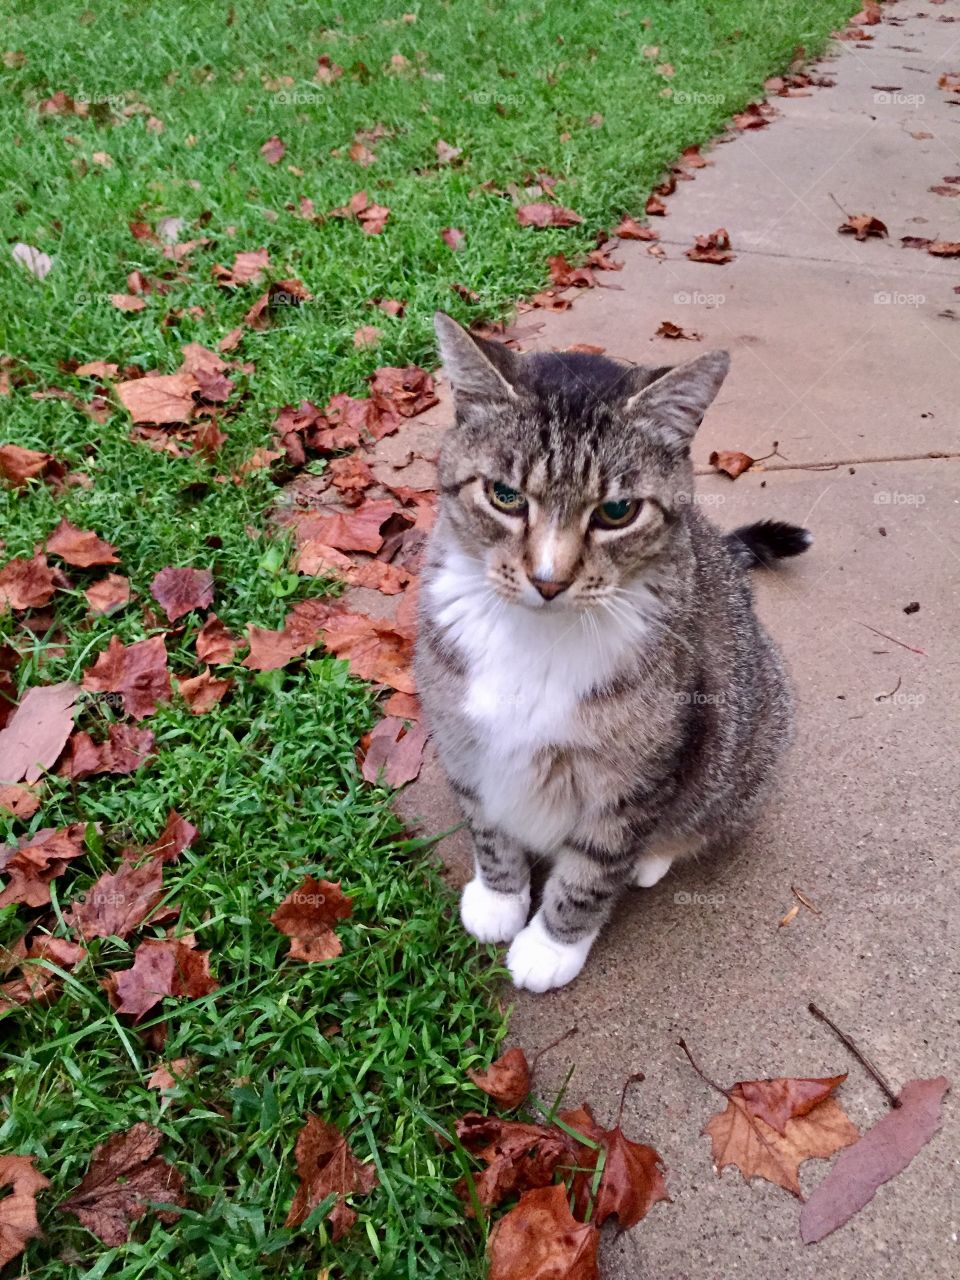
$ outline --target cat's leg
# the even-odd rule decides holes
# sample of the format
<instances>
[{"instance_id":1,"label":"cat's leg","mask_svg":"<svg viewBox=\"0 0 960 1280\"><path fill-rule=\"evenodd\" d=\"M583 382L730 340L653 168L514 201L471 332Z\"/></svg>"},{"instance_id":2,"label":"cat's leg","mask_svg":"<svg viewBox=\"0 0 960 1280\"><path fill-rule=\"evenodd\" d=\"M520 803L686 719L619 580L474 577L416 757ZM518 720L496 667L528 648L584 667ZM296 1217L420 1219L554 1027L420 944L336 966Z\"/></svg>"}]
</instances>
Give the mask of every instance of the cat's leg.
<instances>
[{"instance_id":1,"label":"cat's leg","mask_svg":"<svg viewBox=\"0 0 960 1280\"><path fill-rule=\"evenodd\" d=\"M633 887L650 888L654 886L667 874L674 862L682 858L694 856L704 849L706 842L704 837L699 835L659 838L655 835L634 863L630 883Z\"/></svg>"},{"instance_id":2,"label":"cat's leg","mask_svg":"<svg viewBox=\"0 0 960 1280\"><path fill-rule=\"evenodd\" d=\"M507 964L516 986L539 992L566 985L578 975L600 930L620 893L628 882L635 860L634 854L598 858L569 848L561 852L547 881L542 906L528 925L515 938L507 956Z\"/></svg>"},{"instance_id":3,"label":"cat's leg","mask_svg":"<svg viewBox=\"0 0 960 1280\"><path fill-rule=\"evenodd\" d=\"M523 848L501 831L470 818L469 823L475 846L475 877L464 887L460 907L461 920L469 933L482 942L511 942L526 924L530 903L530 879L528 858Z\"/></svg>"},{"instance_id":4,"label":"cat's leg","mask_svg":"<svg viewBox=\"0 0 960 1280\"><path fill-rule=\"evenodd\" d=\"M665 876L672 866L673 858L662 854L648 854L640 857L634 865L630 883L635 887L648 888L653 887Z\"/></svg>"}]
</instances>

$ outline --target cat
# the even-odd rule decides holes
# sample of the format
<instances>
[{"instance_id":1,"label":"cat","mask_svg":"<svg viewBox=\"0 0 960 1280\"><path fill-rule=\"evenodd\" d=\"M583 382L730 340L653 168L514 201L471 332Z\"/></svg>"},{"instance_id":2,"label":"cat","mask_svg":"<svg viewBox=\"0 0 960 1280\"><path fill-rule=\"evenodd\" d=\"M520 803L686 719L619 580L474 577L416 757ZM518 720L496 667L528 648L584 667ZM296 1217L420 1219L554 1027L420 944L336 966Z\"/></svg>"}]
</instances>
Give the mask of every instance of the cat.
<instances>
[{"instance_id":1,"label":"cat","mask_svg":"<svg viewBox=\"0 0 960 1280\"><path fill-rule=\"evenodd\" d=\"M506 964L516 986L540 993L575 979L617 898L628 885L652 887L676 860L727 846L749 828L774 777L775 763L791 739L791 697L779 654L754 613L747 569L805 551L812 535L797 526L765 520L724 535L694 505L690 443L730 366L726 352L710 352L677 367L645 368L584 353L519 353L473 336L441 312L435 325L444 367L454 393L455 423L445 436L439 460L438 518L427 545L419 605L415 676L441 763L472 831L477 867L461 898L461 922L480 941L510 943ZM540 908L530 921L530 861L543 857L552 863Z\"/></svg>"}]
</instances>

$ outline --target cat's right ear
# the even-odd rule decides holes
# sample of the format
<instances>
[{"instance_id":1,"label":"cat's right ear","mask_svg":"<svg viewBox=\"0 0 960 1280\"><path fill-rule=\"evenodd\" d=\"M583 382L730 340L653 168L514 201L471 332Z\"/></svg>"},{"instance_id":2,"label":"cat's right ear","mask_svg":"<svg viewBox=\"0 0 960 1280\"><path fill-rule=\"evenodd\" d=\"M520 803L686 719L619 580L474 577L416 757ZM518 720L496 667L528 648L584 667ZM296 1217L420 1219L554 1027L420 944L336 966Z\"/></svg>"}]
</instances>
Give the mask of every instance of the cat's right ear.
<instances>
[{"instance_id":1,"label":"cat's right ear","mask_svg":"<svg viewBox=\"0 0 960 1280\"><path fill-rule=\"evenodd\" d=\"M506 347L476 338L445 313L438 311L433 318L445 374L451 383L457 401L504 401L517 399L517 394L512 384L512 376L515 370L515 357Z\"/></svg>"}]
</instances>

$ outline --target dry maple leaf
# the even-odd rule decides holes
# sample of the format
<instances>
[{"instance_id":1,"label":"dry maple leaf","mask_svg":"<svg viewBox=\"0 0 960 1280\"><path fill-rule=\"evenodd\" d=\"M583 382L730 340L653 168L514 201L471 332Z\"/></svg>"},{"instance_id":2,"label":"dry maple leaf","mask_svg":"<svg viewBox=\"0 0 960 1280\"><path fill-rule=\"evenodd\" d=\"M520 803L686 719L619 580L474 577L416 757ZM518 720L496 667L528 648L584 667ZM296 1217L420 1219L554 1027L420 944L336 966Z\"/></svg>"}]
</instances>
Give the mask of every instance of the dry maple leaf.
<instances>
[{"instance_id":1,"label":"dry maple leaf","mask_svg":"<svg viewBox=\"0 0 960 1280\"><path fill-rule=\"evenodd\" d=\"M274 133L260 148L260 152L268 165L277 165L282 159L286 151L285 143Z\"/></svg>"},{"instance_id":2,"label":"dry maple leaf","mask_svg":"<svg viewBox=\"0 0 960 1280\"><path fill-rule=\"evenodd\" d=\"M328 516L312 516L300 525L309 540L317 541L342 551L350 550L376 552L382 547L383 539L380 528L395 511L395 505L388 499L377 499L364 502L350 512L335 512Z\"/></svg>"},{"instance_id":3,"label":"dry maple leaf","mask_svg":"<svg viewBox=\"0 0 960 1280\"><path fill-rule=\"evenodd\" d=\"M0 571L0 608L7 606L14 610L41 608L50 602L57 587L55 576L42 553L37 553L31 559L13 558Z\"/></svg>"},{"instance_id":4,"label":"dry maple leaf","mask_svg":"<svg viewBox=\"0 0 960 1280\"><path fill-rule=\"evenodd\" d=\"M580 1166L573 1179L574 1204L578 1215L583 1219L590 1213L590 1220L599 1227L611 1216L617 1216L620 1230L630 1229L643 1219L656 1203L670 1200L664 1179L663 1163L657 1151L650 1146L636 1143L626 1137L618 1124L613 1130L602 1130L596 1124L589 1108L584 1104L575 1111L562 1113L560 1119L594 1141L595 1147L581 1145L576 1164ZM602 1151L604 1159L599 1184L594 1192L595 1170Z\"/></svg>"},{"instance_id":5,"label":"dry maple leaf","mask_svg":"<svg viewBox=\"0 0 960 1280\"><path fill-rule=\"evenodd\" d=\"M712 1117L702 1131L712 1139L714 1163L718 1173L731 1164L740 1169L745 1181L760 1176L799 1197L801 1193L798 1175L800 1165L809 1158L827 1158L858 1140L859 1133L834 1099L828 1096L806 1111L786 1121L782 1133L753 1114L754 1103L748 1103L743 1092L743 1083L738 1083L727 1093L728 1103L725 1111ZM745 1082L755 1092L767 1082ZM783 1080L777 1080L778 1094L782 1093ZM801 1090L801 1107L806 1104Z\"/></svg>"},{"instance_id":6,"label":"dry maple leaf","mask_svg":"<svg viewBox=\"0 0 960 1280\"><path fill-rule=\"evenodd\" d=\"M171 623L194 609L207 608L213 601L213 577L211 572L190 567L179 568L167 567L156 574L150 585L151 596L161 605Z\"/></svg>"},{"instance_id":7,"label":"dry maple leaf","mask_svg":"<svg viewBox=\"0 0 960 1280\"><path fill-rule=\"evenodd\" d=\"M111 304L119 310L126 312L138 312L145 309L146 303L143 297L131 294L118 294L110 294Z\"/></svg>"},{"instance_id":8,"label":"dry maple leaf","mask_svg":"<svg viewBox=\"0 0 960 1280\"><path fill-rule=\"evenodd\" d=\"M166 1223L174 1222L178 1215L175 1209L151 1210L150 1201L179 1206L186 1204L183 1179L179 1172L162 1157L154 1155L162 1139L161 1131L148 1124L140 1122L125 1131L114 1135L94 1149L87 1173L72 1194L58 1206L60 1211L74 1213L82 1224L109 1246L118 1247L129 1239L132 1224L150 1210Z\"/></svg>"},{"instance_id":9,"label":"dry maple leaf","mask_svg":"<svg viewBox=\"0 0 960 1280\"><path fill-rule=\"evenodd\" d=\"M211 270L218 285L223 288L233 288L259 281L269 264L269 254L266 248L236 253L233 266L228 268L218 264Z\"/></svg>"},{"instance_id":10,"label":"dry maple leaf","mask_svg":"<svg viewBox=\"0 0 960 1280\"><path fill-rule=\"evenodd\" d=\"M648 198L645 205L645 212L647 216L666 216L667 212L667 207L664 201L654 193Z\"/></svg>"},{"instance_id":11,"label":"dry maple leaf","mask_svg":"<svg viewBox=\"0 0 960 1280\"><path fill-rule=\"evenodd\" d=\"M146 423L160 425L188 422L195 408L194 394L199 388L194 374L181 372L169 375L153 375L121 382L116 385L116 393L136 424Z\"/></svg>"},{"instance_id":12,"label":"dry maple leaf","mask_svg":"<svg viewBox=\"0 0 960 1280\"><path fill-rule=\"evenodd\" d=\"M96 744L90 734L84 731L77 731L71 736L59 773L76 780L104 773L124 775L132 773L153 757L154 732L131 725L112 723L108 727L106 740Z\"/></svg>"},{"instance_id":13,"label":"dry maple leaf","mask_svg":"<svg viewBox=\"0 0 960 1280\"><path fill-rule=\"evenodd\" d=\"M705 235L696 236L694 247L686 251L686 255L690 260L720 265L728 263L734 259L728 232L723 228L719 228L713 232Z\"/></svg>"},{"instance_id":14,"label":"dry maple leaf","mask_svg":"<svg viewBox=\"0 0 960 1280\"><path fill-rule=\"evenodd\" d=\"M644 241L654 241L659 239L659 233L652 228L639 223L629 216L625 215L611 234L620 238Z\"/></svg>"},{"instance_id":15,"label":"dry maple leaf","mask_svg":"<svg viewBox=\"0 0 960 1280\"><path fill-rule=\"evenodd\" d=\"M598 1280L597 1258L599 1235L595 1226L588 1223L578 1223L571 1214L563 1185L555 1185L525 1192L516 1207L495 1224L488 1242L490 1263L489 1280Z\"/></svg>"},{"instance_id":16,"label":"dry maple leaf","mask_svg":"<svg viewBox=\"0 0 960 1280\"><path fill-rule=\"evenodd\" d=\"M656 331L655 336L673 339L683 339L697 341L701 340L702 335L695 332L688 333L680 326L669 320L663 320Z\"/></svg>"},{"instance_id":17,"label":"dry maple leaf","mask_svg":"<svg viewBox=\"0 0 960 1280\"><path fill-rule=\"evenodd\" d=\"M76 928L85 940L101 937L126 938L149 917L159 902L163 893L161 860L153 858L138 864L123 860L115 873L104 873L87 891L82 902L77 899L65 915L67 922Z\"/></svg>"},{"instance_id":18,"label":"dry maple leaf","mask_svg":"<svg viewBox=\"0 0 960 1280\"><path fill-rule=\"evenodd\" d=\"M0 1189L11 1188L0 1200L0 1269L21 1254L30 1240L40 1236L35 1200L38 1192L50 1186L49 1180L33 1167L34 1156L6 1155L0 1157Z\"/></svg>"},{"instance_id":19,"label":"dry maple leaf","mask_svg":"<svg viewBox=\"0 0 960 1280\"><path fill-rule=\"evenodd\" d=\"M92 616L108 616L129 602L131 593L129 580L121 575L109 574L102 579L96 582L84 592Z\"/></svg>"},{"instance_id":20,"label":"dry maple leaf","mask_svg":"<svg viewBox=\"0 0 960 1280\"><path fill-rule=\"evenodd\" d=\"M364 325L355 330L353 337L353 344L356 348L361 349L369 348L377 346L382 336L382 330L374 326L368 325Z\"/></svg>"},{"instance_id":21,"label":"dry maple leaf","mask_svg":"<svg viewBox=\"0 0 960 1280\"><path fill-rule=\"evenodd\" d=\"M858 241L864 241L869 236L885 237L889 234L887 227L881 220L870 214L848 215L845 222L838 227L838 233L852 233Z\"/></svg>"},{"instance_id":22,"label":"dry maple leaf","mask_svg":"<svg viewBox=\"0 0 960 1280\"><path fill-rule=\"evenodd\" d=\"M300 546L294 560L295 571L310 576L331 576L354 586L366 587L390 595L400 594L410 582L414 580L415 575L401 566L376 559L356 561L338 550L316 540L309 539Z\"/></svg>"},{"instance_id":23,"label":"dry maple leaf","mask_svg":"<svg viewBox=\"0 0 960 1280\"><path fill-rule=\"evenodd\" d=\"M955 257L960 256L960 242L934 241L927 245L927 252L935 256L946 257Z\"/></svg>"},{"instance_id":24,"label":"dry maple leaf","mask_svg":"<svg viewBox=\"0 0 960 1280\"><path fill-rule=\"evenodd\" d=\"M66 869L68 863L85 852L86 823L77 823L61 829L45 828L28 837L22 838L15 847L0 849L0 870L8 879L6 887L0 894L0 907L16 903L34 907L45 906L50 900L49 883Z\"/></svg>"},{"instance_id":25,"label":"dry maple leaf","mask_svg":"<svg viewBox=\"0 0 960 1280\"><path fill-rule=\"evenodd\" d=\"M807 1114L828 1097L848 1077L844 1074L827 1078L777 1078L739 1083L735 1086L751 1114L777 1130L780 1134L785 1134L788 1121Z\"/></svg>"},{"instance_id":26,"label":"dry maple leaf","mask_svg":"<svg viewBox=\"0 0 960 1280\"><path fill-rule=\"evenodd\" d=\"M708 460L710 465L734 479L746 471L753 465L755 460L745 453L738 451L724 451L712 451Z\"/></svg>"},{"instance_id":27,"label":"dry maple leaf","mask_svg":"<svg viewBox=\"0 0 960 1280\"><path fill-rule=\"evenodd\" d=\"M217 665L228 663L232 661L239 643L215 613L211 613L207 618L197 636L196 643L197 655L202 662Z\"/></svg>"},{"instance_id":28,"label":"dry maple leaf","mask_svg":"<svg viewBox=\"0 0 960 1280\"><path fill-rule=\"evenodd\" d=\"M49 553L57 556L73 566L85 568L119 563L115 547L100 538L92 531L79 530L65 519L61 519L57 527L47 538L46 549Z\"/></svg>"},{"instance_id":29,"label":"dry maple leaf","mask_svg":"<svg viewBox=\"0 0 960 1280\"><path fill-rule=\"evenodd\" d=\"M175 1088L183 1078L193 1074L194 1064L192 1059L188 1057L173 1059L168 1063L161 1063L150 1076L147 1082L147 1088L162 1091Z\"/></svg>"},{"instance_id":30,"label":"dry maple leaf","mask_svg":"<svg viewBox=\"0 0 960 1280\"><path fill-rule=\"evenodd\" d=\"M146 939L134 951L134 963L130 968L112 973L104 983L116 1012L128 1015L138 1020L167 997L197 999L218 990L219 985L209 972L210 951L198 951L180 939Z\"/></svg>"},{"instance_id":31,"label":"dry maple leaf","mask_svg":"<svg viewBox=\"0 0 960 1280\"><path fill-rule=\"evenodd\" d=\"M0 784L0 810L10 814L22 820L32 817L39 807L41 802L41 797L37 791L29 787L17 784L7 785Z\"/></svg>"},{"instance_id":32,"label":"dry maple leaf","mask_svg":"<svg viewBox=\"0 0 960 1280\"><path fill-rule=\"evenodd\" d=\"M0 782L15 783L25 780L30 784L38 781L43 771L52 767L60 755L73 728L74 709L80 689L70 681L52 685L34 686L26 690L19 705L0 733Z\"/></svg>"},{"instance_id":33,"label":"dry maple leaf","mask_svg":"<svg viewBox=\"0 0 960 1280\"><path fill-rule=\"evenodd\" d=\"M57 463L51 454L24 448L15 444L0 445L0 475L17 488L24 486L33 478L42 477L56 469L62 477L63 471L62 464Z\"/></svg>"},{"instance_id":34,"label":"dry maple leaf","mask_svg":"<svg viewBox=\"0 0 960 1280\"><path fill-rule=\"evenodd\" d=\"M374 404L382 411L393 411L406 418L416 416L439 402L432 377L427 371L415 365L402 367L383 366L376 370L371 383L371 393Z\"/></svg>"},{"instance_id":35,"label":"dry maple leaf","mask_svg":"<svg viewBox=\"0 0 960 1280\"><path fill-rule=\"evenodd\" d=\"M205 668L199 675L188 678L178 678L178 689L193 715L202 715L208 713L217 706L235 682L231 679L222 679L214 677L209 668Z\"/></svg>"},{"instance_id":36,"label":"dry maple leaf","mask_svg":"<svg viewBox=\"0 0 960 1280\"><path fill-rule=\"evenodd\" d=\"M391 622L361 614L344 613L330 617L323 629L323 643L330 652L348 661L351 672L359 678L386 684L395 689L411 694L416 691L412 670L412 631L396 621Z\"/></svg>"},{"instance_id":37,"label":"dry maple leaf","mask_svg":"<svg viewBox=\"0 0 960 1280\"><path fill-rule=\"evenodd\" d=\"M422 708L418 698L414 695L397 692L393 692L384 705L384 710L387 715L409 720L417 720L421 718Z\"/></svg>"},{"instance_id":38,"label":"dry maple leaf","mask_svg":"<svg viewBox=\"0 0 960 1280\"><path fill-rule=\"evenodd\" d=\"M331 927L339 920L348 918L352 912L352 900L343 895L339 882L319 881L308 875L297 888L290 893L270 916L271 923L281 932L291 938L290 958L313 962L322 962L336 958L342 952L342 943Z\"/></svg>"},{"instance_id":39,"label":"dry maple leaf","mask_svg":"<svg viewBox=\"0 0 960 1280\"><path fill-rule=\"evenodd\" d=\"M460 157L462 153L462 148L450 145L440 138L435 145L438 162L443 165L449 164Z\"/></svg>"},{"instance_id":40,"label":"dry maple leaf","mask_svg":"<svg viewBox=\"0 0 960 1280\"><path fill-rule=\"evenodd\" d=\"M522 1048L514 1047L509 1049L491 1064L487 1070L482 1072L471 1069L467 1071L468 1078L479 1088L493 1098L497 1105L509 1110L519 1106L529 1095L531 1084L530 1068Z\"/></svg>"},{"instance_id":41,"label":"dry maple leaf","mask_svg":"<svg viewBox=\"0 0 960 1280\"><path fill-rule=\"evenodd\" d=\"M474 1200L485 1208L494 1207L511 1195L550 1184L558 1167L577 1164L580 1148L576 1141L556 1126L524 1123L471 1112L456 1120L455 1131L463 1146L486 1164L483 1170L459 1181L453 1189L464 1204L467 1216L475 1216Z\"/></svg>"},{"instance_id":42,"label":"dry maple leaf","mask_svg":"<svg viewBox=\"0 0 960 1280\"><path fill-rule=\"evenodd\" d=\"M735 114L732 118L734 126L739 130L743 131L768 126L771 117L777 113L769 104L752 103L745 108L743 112Z\"/></svg>"},{"instance_id":43,"label":"dry maple leaf","mask_svg":"<svg viewBox=\"0 0 960 1280\"><path fill-rule=\"evenodd\" d=\"M198 834L198 829L178 813L175 809L170 809L164 827L157 839L145 848L144 855L166 863L175 861L184 850L193 844Z\"/></svg>"},{"instance_id":44,"label":"dry maple leaf","mask_svg":"<svg viewBox=\"0 0 960 1280\"><path fill-rule=\"evenodd\" d=\"M327 469L334 486L341 494L348 495L358 494L368 488L375 482L375 478L368 464L356 455L332 459Z\"/></svg>"},{"instance_id":45,"label":"dry maple leaf","mask_svg":"<svg viewBox=\"0 0 960 1280\"><path fill-rule=\"evenodd\" d=\"M899 1095L899 1106L889 1111L853 1145L844 1151L804 1205L800 1218L801 1236L805 1244L818 1242L840 1226L871 1201L878 1187L904 1170L940 1127L942 1100L949 1086L948 1079L941 1077L908 1081Z\"/></svg>"},{"instance_id":46,"label":"dry maple leaf","mask_svg":"<svg viewBox=\"0 0 960 1280\"><path fill-rule=\"evenodd\" d=\"M551 283L558 288L577 287L594 287L596 283L596 278L593 271L590 267L573 268L563 253L548 257L548 264Z\"/></svg>"},{"instance_id":47,"label":"dry maple leaf","mask_svg":"<svg viewBox=\"0 0 960 1280\"><path fill-rule=\"evenodd\" d=\"M356 1222L356 1213L346 1203L345 1196L369 1193L378 1183L373 1163L362 1163L356 1159L346 1139L335 1126L310 1115L298 1136L295 1149L296 1165L300 1183L285 1222L286 1227L298 1227L316 1206L333 1193L338 1198L328 1216L331 1226L332 1241L337 1242Z\"/></svg>"},{"instance_id":48,"label":"dry maple leaf","mask_svg":"<svg viewBox=\"0 0 960 1280\"><path fill-rule=\"evenodd\" d=\"M400 787L415 779L419 775L427 735L425 727L418 723L407 730L402 719L387 717L375 727L369 737L361 771L365 781L394 788Z\"/></svg>"},{"instance_id":49,"label":"dry maple leaf","mask_svg":"<svg viewBox=\"0 0 960 1280\"><path fill-rule=\"evenodd\" d=\"M110 637L109 645L83 674L83 688L90 691L120 693L126 713L137 721L154 712L158 702L170 700L171 691L164 637L156 636L124 647L116 635Z\"/></svg>"},{"instance_id":50,"label":"dry maple leaf","mask_svg":"<svg viewBox=\"0 0 960 1280\"><path fill-rule=\"evenodd\" d=\"M583 219L572 210L563 206L550 203L531 203L517 208L516 214L519 225L538 228L555 227L569 227L582 223Z\"/></svg>"}]
</instances>

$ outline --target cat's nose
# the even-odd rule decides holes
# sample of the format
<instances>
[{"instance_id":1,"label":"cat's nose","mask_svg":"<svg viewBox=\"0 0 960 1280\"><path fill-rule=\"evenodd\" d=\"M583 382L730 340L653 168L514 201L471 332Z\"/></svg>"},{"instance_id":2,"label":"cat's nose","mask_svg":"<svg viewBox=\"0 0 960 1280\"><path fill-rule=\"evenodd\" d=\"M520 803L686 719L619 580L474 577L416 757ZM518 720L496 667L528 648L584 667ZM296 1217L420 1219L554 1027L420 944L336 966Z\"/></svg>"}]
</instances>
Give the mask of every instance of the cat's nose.
<instances>
[{"instance_id":1,"label":"cat's nose","mask_svg":"<svg viewBox=\"0 0 960 1280\"><path fill-rule=\"evenodd\" d=\"M551 600L567 589L570 585L570 581L561 581L542 579L531 576L530 580L532 584L544 599Z\"/></svg>"}]
</instances>

